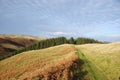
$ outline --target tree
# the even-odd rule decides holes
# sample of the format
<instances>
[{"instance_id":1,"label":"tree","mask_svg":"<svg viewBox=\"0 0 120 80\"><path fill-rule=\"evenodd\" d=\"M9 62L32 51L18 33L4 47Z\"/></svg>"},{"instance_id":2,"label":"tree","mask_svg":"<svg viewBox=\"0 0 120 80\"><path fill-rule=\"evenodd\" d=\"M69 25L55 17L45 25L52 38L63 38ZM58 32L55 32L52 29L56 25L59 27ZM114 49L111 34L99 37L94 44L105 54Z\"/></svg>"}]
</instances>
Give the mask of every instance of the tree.
<instances>
[{"instance_id":1,"label":"tree","mask_svg":"<svg viewBox=\"0 0 120 80\"><path fill-rule=\"evenodd\" d=\"M73 37L71 37L68 41L69 44L75 44L75 41Z\"/></svg>"},{"instance_id":2,"label":"tree","mask_svg":"<svg viewBox=\"0 0 120 80\"><path fill-rule=\"evenodd\" d=\"M71 44L79 44L92 43L103 43L101 42L93 39L87 38L78 38L74 40L74 38L72 37L68 40L64 37L57 37L59 38L54 38L43 40L42 40L39 42L34 44L21 49L17 50L11 54L7 56L8 57L13 56L14 55L25 51L34 50L46 48L53 46L64 44L68 43ZM1 60L3 59L7 57L4 57L0 57L0 61Z\"/></svg>"}]
</instances>

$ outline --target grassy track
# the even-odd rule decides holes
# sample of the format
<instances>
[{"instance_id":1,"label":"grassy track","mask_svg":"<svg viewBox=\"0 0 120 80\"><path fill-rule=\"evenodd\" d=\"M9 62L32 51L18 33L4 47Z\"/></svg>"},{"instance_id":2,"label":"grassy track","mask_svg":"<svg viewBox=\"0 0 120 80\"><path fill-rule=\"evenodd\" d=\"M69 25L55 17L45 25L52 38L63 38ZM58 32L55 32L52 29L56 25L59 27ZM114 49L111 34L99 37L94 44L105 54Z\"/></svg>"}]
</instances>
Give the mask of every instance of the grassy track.
<instances>
[{"instance_id":1,"label":"grassy track","mask_svg":"<svg viewBox=\"0 0 120 80\"><path fill-rule=\"evenodd\" d=\"M81 52L80 49L76 49L78 50L78 57L84 61L85 63L84 68L88 73L88 77L90 77L90 79L95 80L107 80L107 78L96 68L94 64L89 61L84 54L84 53Z\"/></svg>"},{"instance_id":2,"label":"grassy track","mask_svg":"<svg viewBox=\"0 0 120 80\"><path fill-rule=\"evenodd\" d=\"M104 75L105 75L105 77L109 80L119 80L120 76L120 42L114 42L116 43L102 44L88 44L80 45L76 45L77 48L80 49L81 52L84 53L85 56L92 64L93 65L97 68L98 71Z\"/></svg>"}]
</instances>

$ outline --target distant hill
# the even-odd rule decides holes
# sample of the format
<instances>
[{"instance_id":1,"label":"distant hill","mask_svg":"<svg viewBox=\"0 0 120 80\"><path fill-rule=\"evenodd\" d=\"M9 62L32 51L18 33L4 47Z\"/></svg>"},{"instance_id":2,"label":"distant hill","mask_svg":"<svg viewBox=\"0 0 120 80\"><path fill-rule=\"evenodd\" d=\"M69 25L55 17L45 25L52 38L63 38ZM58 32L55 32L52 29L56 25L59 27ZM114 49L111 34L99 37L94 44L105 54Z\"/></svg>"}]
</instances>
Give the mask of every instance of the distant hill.
<instances>
[{"instance_id":1,"label":"distant hill","mask_svg":"<svg viewBox=\"0 0 120 80\"><path fill-rule=\"evenodd\" d=\"M0 34L0 57L7 56L8 54L13 52L19 49L33 44L41 40L42 40L46 38L32 36L22 35L14 35L10 34L12 35L8 34Z\"/></svg>"}]
</instances>

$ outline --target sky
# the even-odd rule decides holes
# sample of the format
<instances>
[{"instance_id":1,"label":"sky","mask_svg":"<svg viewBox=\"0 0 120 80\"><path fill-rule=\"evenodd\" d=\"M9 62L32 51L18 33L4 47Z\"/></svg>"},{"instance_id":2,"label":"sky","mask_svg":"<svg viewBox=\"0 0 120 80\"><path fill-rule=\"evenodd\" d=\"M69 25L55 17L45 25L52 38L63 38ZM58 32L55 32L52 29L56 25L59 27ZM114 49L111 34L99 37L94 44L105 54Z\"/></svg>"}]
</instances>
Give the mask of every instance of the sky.
<instances>
[{"instance_id":1,"label":"sky","mask_svg":"<svg viewBox=\"0 0 120 80\"><path fill-rule=\"evenodd\" d=\"M99 40L111 42L120 41L120 0L0 0L0 34L20 34L38 36L51 38L52 37L64 36L68 38L71 37L75 37L73 38L80 37L84 37L93 38Z\"/></svg>"}]
</instances>

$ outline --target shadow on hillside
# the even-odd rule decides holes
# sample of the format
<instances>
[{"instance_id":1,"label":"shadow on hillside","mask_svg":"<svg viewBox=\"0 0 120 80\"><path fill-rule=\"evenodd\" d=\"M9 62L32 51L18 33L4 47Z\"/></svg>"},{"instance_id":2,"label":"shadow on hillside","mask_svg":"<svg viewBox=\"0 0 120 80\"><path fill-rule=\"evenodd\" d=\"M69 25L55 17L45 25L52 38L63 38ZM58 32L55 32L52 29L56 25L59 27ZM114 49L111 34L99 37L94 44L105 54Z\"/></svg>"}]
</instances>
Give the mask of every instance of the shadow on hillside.
<instances>
[{"instance_id":1,"label":"shadow on hillside","mask_svg":"<svg viewBox=\"0 0 120 80\"><path fill-rule=\"evenodd\" d=\"M79 59L78 58L77 62L74 63L77 63L77 66L75 70L74 71L74 75L72 79L70 80L91 80L87 77L85 76L89 73L85 70L84 71L84 66L85 62L83 60Z\"/></svg>"}]
</instances>

